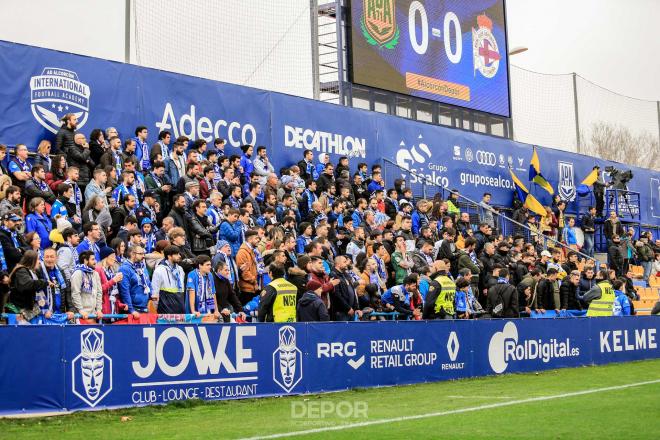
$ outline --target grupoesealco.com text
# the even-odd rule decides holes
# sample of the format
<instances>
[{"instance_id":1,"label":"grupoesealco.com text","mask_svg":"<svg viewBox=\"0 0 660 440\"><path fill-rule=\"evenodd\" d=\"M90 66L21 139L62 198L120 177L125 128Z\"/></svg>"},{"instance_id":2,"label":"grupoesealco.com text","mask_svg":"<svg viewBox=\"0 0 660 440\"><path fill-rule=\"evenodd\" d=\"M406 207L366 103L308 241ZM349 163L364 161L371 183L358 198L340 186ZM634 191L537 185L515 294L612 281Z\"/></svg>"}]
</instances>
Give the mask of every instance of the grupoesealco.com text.
<instances>
[{"instance_id":1,"label":"grupoesealco.com text","mask_svg":"<svg viewBox=\"0 0 660 440\"><path fill-rule=\"evenodd\" d=\"M505 188L509 189L512 188L512 184L510 180L503 178L499 176L495 177L490 177L476 174L468 173L461 173L460 178L461 186L464 186L470 184L474 185L475 187L482 186L486 186L498 188Z\"/></svg>"}]
</instances>

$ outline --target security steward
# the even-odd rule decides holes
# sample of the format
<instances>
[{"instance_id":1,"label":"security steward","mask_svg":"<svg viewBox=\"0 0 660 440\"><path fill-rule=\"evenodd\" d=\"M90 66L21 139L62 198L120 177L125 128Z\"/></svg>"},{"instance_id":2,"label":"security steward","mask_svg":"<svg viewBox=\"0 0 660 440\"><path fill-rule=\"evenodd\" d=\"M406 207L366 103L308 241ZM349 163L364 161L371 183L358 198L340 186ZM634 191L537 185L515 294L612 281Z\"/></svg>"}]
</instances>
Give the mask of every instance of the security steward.
<instances>
[{"instance_id":1,"label":"security steward","mask_svg":"<svg viewBox=\"0 0 660 440\"><path fill-rule=\"evenodd\" d=\"M297 289L296 286L284 279L286 271L284 266L274 263L268 267L268 274L272 280L261 294L258 312L258 318L259 322L296 322Z\"/></svg>"},{"instance_id":2,"label":"security steward","mask_svg":"<svg viewBox=\"0 0 660 440\"><path fill-rule=\"evenodd\" d=\"M423 319L453 319L455 314L455 305L456 286L454 281L448 274L448 267L444 261L440 260L435 263L437 272L431 275L431 279L423 311Z\"/></svg>"},{"instance_id":3,"label":"security steward","mask_svg":"<svg viewBox=\"0 0 660 440\"><path fill-rule=\"evenodd\" d=\"M608 280L608 274L604 271L600 271L597 277L599 280L595 286L578 299L589 303L587 314L588 317L608 316L613 316L613 306L616 296L614 289Z\"/></svg>"}]
</instances>

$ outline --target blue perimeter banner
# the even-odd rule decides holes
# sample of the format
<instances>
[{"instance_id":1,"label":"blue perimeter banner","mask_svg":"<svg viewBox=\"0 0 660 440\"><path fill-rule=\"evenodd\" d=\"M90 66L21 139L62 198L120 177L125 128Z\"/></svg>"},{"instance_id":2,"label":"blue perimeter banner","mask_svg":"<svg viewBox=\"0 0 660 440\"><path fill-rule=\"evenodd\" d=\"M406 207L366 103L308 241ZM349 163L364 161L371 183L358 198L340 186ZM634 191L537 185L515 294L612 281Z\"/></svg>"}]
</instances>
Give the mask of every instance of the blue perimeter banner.
<instances>
[{"instance_id":1,"label":"blue perimeter banner","mask_svg":"<svg viewBox=\"0 0 660 440\"><path fill-rule=\"evenodd\" d=\"M512 201L513 191L509 171L510 165L522 181L527 182L532 146L509 140L301 98L115 62L0 41L0 142L12 146L23 142L33 151L42 139L54 139L62 115L71 112L79 114L79 130L88 135L93 128L116 127L123 138L132 137L136 125L146 125L150 131L148 141L154 144L159 130L170 130L174 136L184 135L210 141L219 136L228 140L227 153L241 154L239 146L246 143L269 146L271 159L276 168L287 167L301 160L304 149L311 147L317 154L328 153L333 161L348 155L354 168L358 162L385 164L385 158L431 181L458 190L467 197L479 200L484 192L491 192L495 205L506 206ZM589 173L594 165L600 165L602 172L609 165L633 171L634 177L628 189L641 193L641 222L660 225L660 172L548 148L539 147L538 151L542 173L569 204L568 213L575 213L578 209L576 187ZM385 165L385 176L390 185L396 177L405 176L413 186L420 185L415 178ZM530 190L545 206L551 203L550 195L536 185L528 184Z\"/></svg>"},{"instance_id":2,"label":"blue perimeter banner","mask_svg":"<svg viewBox=\"0 0 660 440\"><path fill-rule=\"evenodd\" d=\"M264 324L121 326L7 326L0 329L0 344L12 360L0 364L0 411L2 415L96 409L157 404L189 399L217 400L337 391L358 387L372 387L446 380L516 372L524 372L646 359L660 358L658 329L660 321L657 317L622 317L618 318L584 318L549 320L417 321L395 322Z\"/></svg>"}]
</instances>

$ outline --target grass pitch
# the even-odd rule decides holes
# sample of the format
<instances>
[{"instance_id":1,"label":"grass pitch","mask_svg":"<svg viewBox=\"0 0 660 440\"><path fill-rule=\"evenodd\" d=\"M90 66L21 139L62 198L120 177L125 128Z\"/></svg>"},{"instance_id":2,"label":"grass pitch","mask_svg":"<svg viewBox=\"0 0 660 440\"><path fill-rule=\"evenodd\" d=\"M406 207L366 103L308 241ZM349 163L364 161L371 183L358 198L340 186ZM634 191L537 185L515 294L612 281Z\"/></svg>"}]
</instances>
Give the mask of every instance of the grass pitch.
<instances>
[{"instance_id":1,"label":"grass pitch","mask_svg":"<svg viewBox=\"0 0 660 440\"><path fill-rule=\"evenodd\" d=\"M246 438L283 434L284 439L298 432L297 438L331 439L344 438L396 439L400 438L417 439L433 438L454 439L517 439L539 438L568 439L657 439L660 432L660 360L648 361L513 375L326 394L205 403L185 402L166 406L80 413L58 417L0 420L0 438L17 439L37 439L144 438L153 439ZM657 382L636 386L627 385L653 381Z\"/></svg>"}]
</instances>

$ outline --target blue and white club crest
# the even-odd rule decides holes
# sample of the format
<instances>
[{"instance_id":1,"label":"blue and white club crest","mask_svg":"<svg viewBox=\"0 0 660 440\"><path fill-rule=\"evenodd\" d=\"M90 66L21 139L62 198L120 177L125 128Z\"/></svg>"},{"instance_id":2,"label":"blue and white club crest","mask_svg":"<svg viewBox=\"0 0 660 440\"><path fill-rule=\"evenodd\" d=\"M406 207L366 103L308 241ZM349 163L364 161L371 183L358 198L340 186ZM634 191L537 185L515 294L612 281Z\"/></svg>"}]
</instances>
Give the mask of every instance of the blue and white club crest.
<instances>
[{"instance_id":1,"label":"blue and white club crest","mask_svg":"<svg viewBox=\"0 0 660 440\"><path fill-rule=\"evenodd\" d=\"M575 200L576 196L576 189L575 185L574 176L573 163L560 161L558 163L559 179L559 183L558 187L560 196L562 200L569 202Z\"/></svg>"},{"instance_id":2,"label":"blue and white club crest","mask_svg":"<svg viewBox=\"0 0 660 440\"><path fill-rule=\"evenodd\" d=\"M81 342L81 349L80 353L72 362L72 392L91 407L96 406L112 389L112 361L110 357L104 353L104 332L95 328L91 328L83 331L80 336Z\"/></svg>"},{"instance_id":3,"label":"blue and white club crest","mask_svg":"<svg viewBox=\"0 0 660 440\"><path fill-rule=\"evenodd\" d=\"M90 89L88 85L81 82L76 72L58 68L45 67L40 75L31 77L30 83L31 103L31 110L36 120L45 128L55 134L61 126L61 117L68 113L74 113L78 119L78 129L82 128L87 121L89 115Z\"/></svg>"},{"instance_id":4,"label":"blue and white club crest","mask_svg":"<svg viewBox=\"0 0 660 440\"><path fill-rule=\"evenodd\" d=\"M282 389L288 393L301 381L303 375L302 366L302 352L297 348L296 341L296 331L294 327L290 326L284 326L279 329L279 343L278 347L273 353L273 379Z\"/></svg>"}]
</instances>

